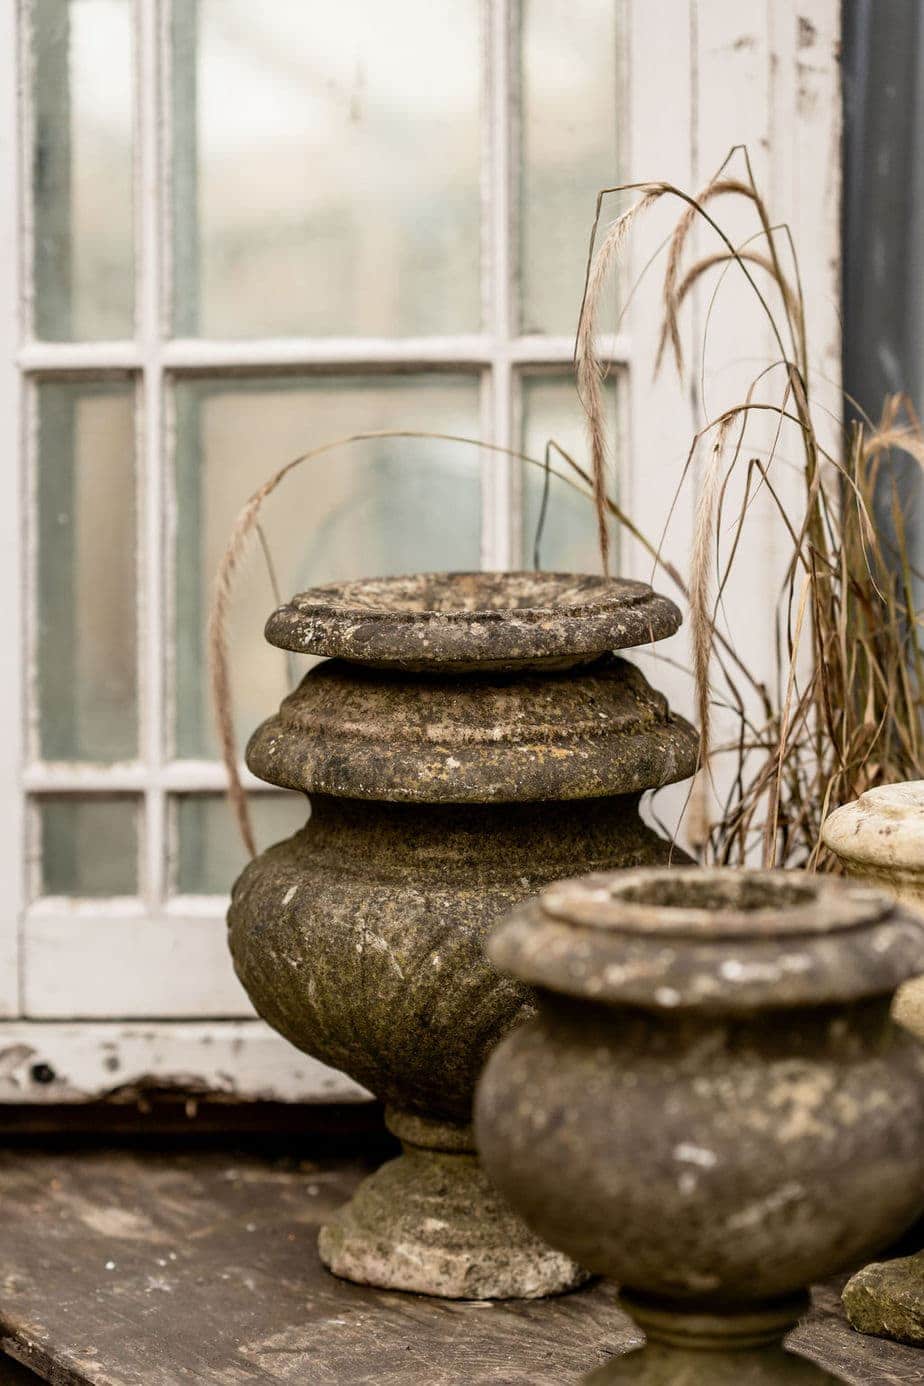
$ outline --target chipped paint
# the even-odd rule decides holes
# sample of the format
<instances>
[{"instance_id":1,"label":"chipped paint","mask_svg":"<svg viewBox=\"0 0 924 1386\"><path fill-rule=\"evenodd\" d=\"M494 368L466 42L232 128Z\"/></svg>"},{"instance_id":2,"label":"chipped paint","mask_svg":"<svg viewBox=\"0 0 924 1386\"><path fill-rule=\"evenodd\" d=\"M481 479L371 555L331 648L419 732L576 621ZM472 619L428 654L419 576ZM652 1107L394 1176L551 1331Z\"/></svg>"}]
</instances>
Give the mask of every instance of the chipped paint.
<instances>
[{"instance_id":1,"label":"chipped paint","mask_svg":"<svg viewBox=\"0 0 924 1386\"><path fill-rule=\"evenodd\" d=\"M12 1022L0 1024L0 1104L62 1104L102 1099L124 1104L135 1101L150 1089L195 1094L218 1093L247 1101L365 1101L369 1095L348 1077L296 1052L259 1020L234 1022L150 1022L133 1025L118 1022L29 1024Z\"/></svg>"}]
</instances>

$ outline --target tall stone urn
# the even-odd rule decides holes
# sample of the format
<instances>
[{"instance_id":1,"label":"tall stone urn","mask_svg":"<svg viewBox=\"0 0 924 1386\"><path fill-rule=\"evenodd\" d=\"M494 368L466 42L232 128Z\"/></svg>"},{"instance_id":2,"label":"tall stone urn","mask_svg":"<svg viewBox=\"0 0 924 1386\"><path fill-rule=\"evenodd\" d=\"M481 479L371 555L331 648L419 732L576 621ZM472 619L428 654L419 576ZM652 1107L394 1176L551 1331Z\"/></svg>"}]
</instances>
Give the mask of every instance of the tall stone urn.
<instances>
[{"instance_id":1,"label":"tall stone urn","mask_svg":"<svg viewBox=\"0 0 924 1386\"><path fill-rule=\"evenodd\" d=\"M300 594L270 617L266 638L285 649L327 656L250 739L247 764L262 779L310 794L311 817L302 831L251 861L234 887L228 923L235 969L261 1015L299 1048L348 1073L380 1097L405 1153L374 1173L320 1235L321 1257L334 1273L368 1284L452 1297L531 1297L563 1291L583 1276L569 1256L544 1245L496 1193L477 1161L470 1124L475 1080L489 1052L534 1007L528 985L495 972L483 953L488 930L510 908L567 871L668 861L672 850L638 816L641 791L690 775L696 759L696 736L634 668L611 651L669 636L680 623L677 607L642 584L584 576L526 573L423 574L331 585Z\"/></svg>"},{"instance_id":2,"label":"tall stone urn","mask_svg":"<svg viewBox=\"0 0 924 1386\"><path fill-rule=\"evenodd\" d=\"M500 971L538 989L539 1014L506 1038L487 1063L476 1102L476 1135L486 1170L533 1229L565 1254L621 1283L621 1303L649 1337L647 1346L598 1368L588 1382L723 1384L835 1381L817 1366L783 1351L782 1340L807 1305L806 1286L849 1266L902 1231L924 1204L924 1050L889 1017L894 988L923 965L924 935L920 922L869 888L829 877L702 868L597 874L554 886L513 912L491 937L488 953Z\"/></svg>"}]
</instances>

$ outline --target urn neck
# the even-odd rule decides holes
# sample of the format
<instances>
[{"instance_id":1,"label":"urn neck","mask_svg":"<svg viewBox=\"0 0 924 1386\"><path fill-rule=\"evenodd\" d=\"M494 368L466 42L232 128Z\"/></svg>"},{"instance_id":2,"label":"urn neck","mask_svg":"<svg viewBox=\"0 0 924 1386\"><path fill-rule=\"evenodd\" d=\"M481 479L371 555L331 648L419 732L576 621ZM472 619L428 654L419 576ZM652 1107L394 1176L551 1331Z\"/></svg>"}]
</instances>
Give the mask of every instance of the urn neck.
<instances>
[{"instance_id":1,"label":"urn neck","mask_svg":"<svg viewBox=\"0 0 924 1386\"><path fill-rule=\"evenodd\" d=\"M542 1021L563 1042L578 1041L594 1026L606 1034L607 1047L634 1060L640 1052L653 1059L663 1056L676 1063L686 1057L692 1069L730 1053L759 1055L762 1062L797 1059L843 1063L881 1053L907 1041L890 1016L890 997L879 996L856 1001L801 1007L764 1007L749 1016L716 1015L707 1011L674 1013L631 1005L589 1003L539 988L538 993Z\"/></svg>"},{"instance_id":2,"label":"urn neck","mask_svg":"<svg viewBox=\"0 0 924 1386\"><path fill-rule=\"evenodd\" d=\"M329 850L345 862L391 865L416 872L432 867L440 871L490 874L493 863L506 878L520 873L532 880L539 864L543 881L574 870L575 862L612 861L615 842L619 843L626 863L651 858L660 841L644 824L638 814L639 796L633 794L590 801L532 804L476 805L423 805L374 802L311 795L311 818L306 828L314 852Z\"/></svg>"},{"instance_id":3,"label":"urn neck","mask_svg":"<svg viewBox=\"0 0 924 1386\"><path fill-rule=\"evenodd\" d=\"M402 1142L402 1146L445 1153L474 1154L476 1149L473 1130L470 1123L460 1123L430 1118L417 1113L386 1107L385 1121L389 1131Z\"/></svg>"},{"instance_id":4,"label":"urn neck","mask_svg":"<svg viewBox=\"0 0 924 1386\"><path fill-rule=\"evenodd\" d=\"M738 1307L722 1307L719 1312L705 1312L682 1302L651 1298L624 1288L619 1295L620 1304L645 1333L650 1342L672 1347L707 1352L741 1351L768 1346L782 1340L809 1308L809 1296L805 1291L761 1304Z\"/></svg>"}]
</instances>

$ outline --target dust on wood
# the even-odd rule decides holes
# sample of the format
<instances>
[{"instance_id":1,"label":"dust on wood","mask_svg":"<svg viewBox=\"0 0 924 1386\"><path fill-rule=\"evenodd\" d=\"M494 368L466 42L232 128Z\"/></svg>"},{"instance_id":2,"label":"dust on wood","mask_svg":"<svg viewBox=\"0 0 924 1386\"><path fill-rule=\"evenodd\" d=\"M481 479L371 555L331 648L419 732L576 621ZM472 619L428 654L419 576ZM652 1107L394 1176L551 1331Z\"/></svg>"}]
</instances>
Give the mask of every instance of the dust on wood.
<instances>
[{"instance_id":1,"label":"dust on wood","mask_svg":"<svg viewBox=\"0 0 924 1386\"><path fill-rule=\"evenodd\" d=\"M637 1333L615 1306L613 1287L601 1285L547 1302L489 1304L444 1302L359 1287L333 1279L319 1263L315 1242L318 1223L348 1197L369 1166L358 1160L286 1161L250 1154L239 1157L210 1153L19 1150L0 1151L0 1204L4 1211L4 1234L0 1242L0 1346L54 1386L250 1386L254 1383L309 1382L316 1386L568 1386L595 1364L638 1341ZM853 1334L840 1311L836 1290L820 1291L812 1319L794 1335L794 1344L856 1386L904 1386L924 1382L921 1353Z\"/></svg>"}]
</instances>

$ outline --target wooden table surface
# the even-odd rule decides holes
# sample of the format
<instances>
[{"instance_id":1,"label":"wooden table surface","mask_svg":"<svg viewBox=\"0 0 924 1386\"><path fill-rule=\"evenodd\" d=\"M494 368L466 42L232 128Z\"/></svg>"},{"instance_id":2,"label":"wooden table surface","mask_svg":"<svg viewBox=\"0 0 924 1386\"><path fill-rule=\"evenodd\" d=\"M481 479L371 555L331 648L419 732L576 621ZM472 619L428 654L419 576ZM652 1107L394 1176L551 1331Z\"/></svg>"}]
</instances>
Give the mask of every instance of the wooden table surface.
<instances>
[{"instance_id":1,"label":"wooden table surface","mask_svg":"<svg viewBox=\"0 0 924 1386\"><path fill-rule=\"evenodd\" d=\"M454 1303L362 1288L335 1280L321 1267L314 1242L319 1221L347 1197L364 1168L360 1161L328 1158L316 1162L256 1153L19 1149L0 1152L0 1348L54 1386L184 1386L199 1382L225 1386L295 1382L303 1386L483 1386L570 1386L591 1366L639 1339L615 1304L613 1287L603 1283L558 1299L529 1303ZM843 1318L836 1286L817 1290L812 1315L793 1335L792 1344L857 1386L924 1383L924 1352L856 1335ZM9 1363L0 1386L33 1379Z\"/></svg>"}]
</instances>

